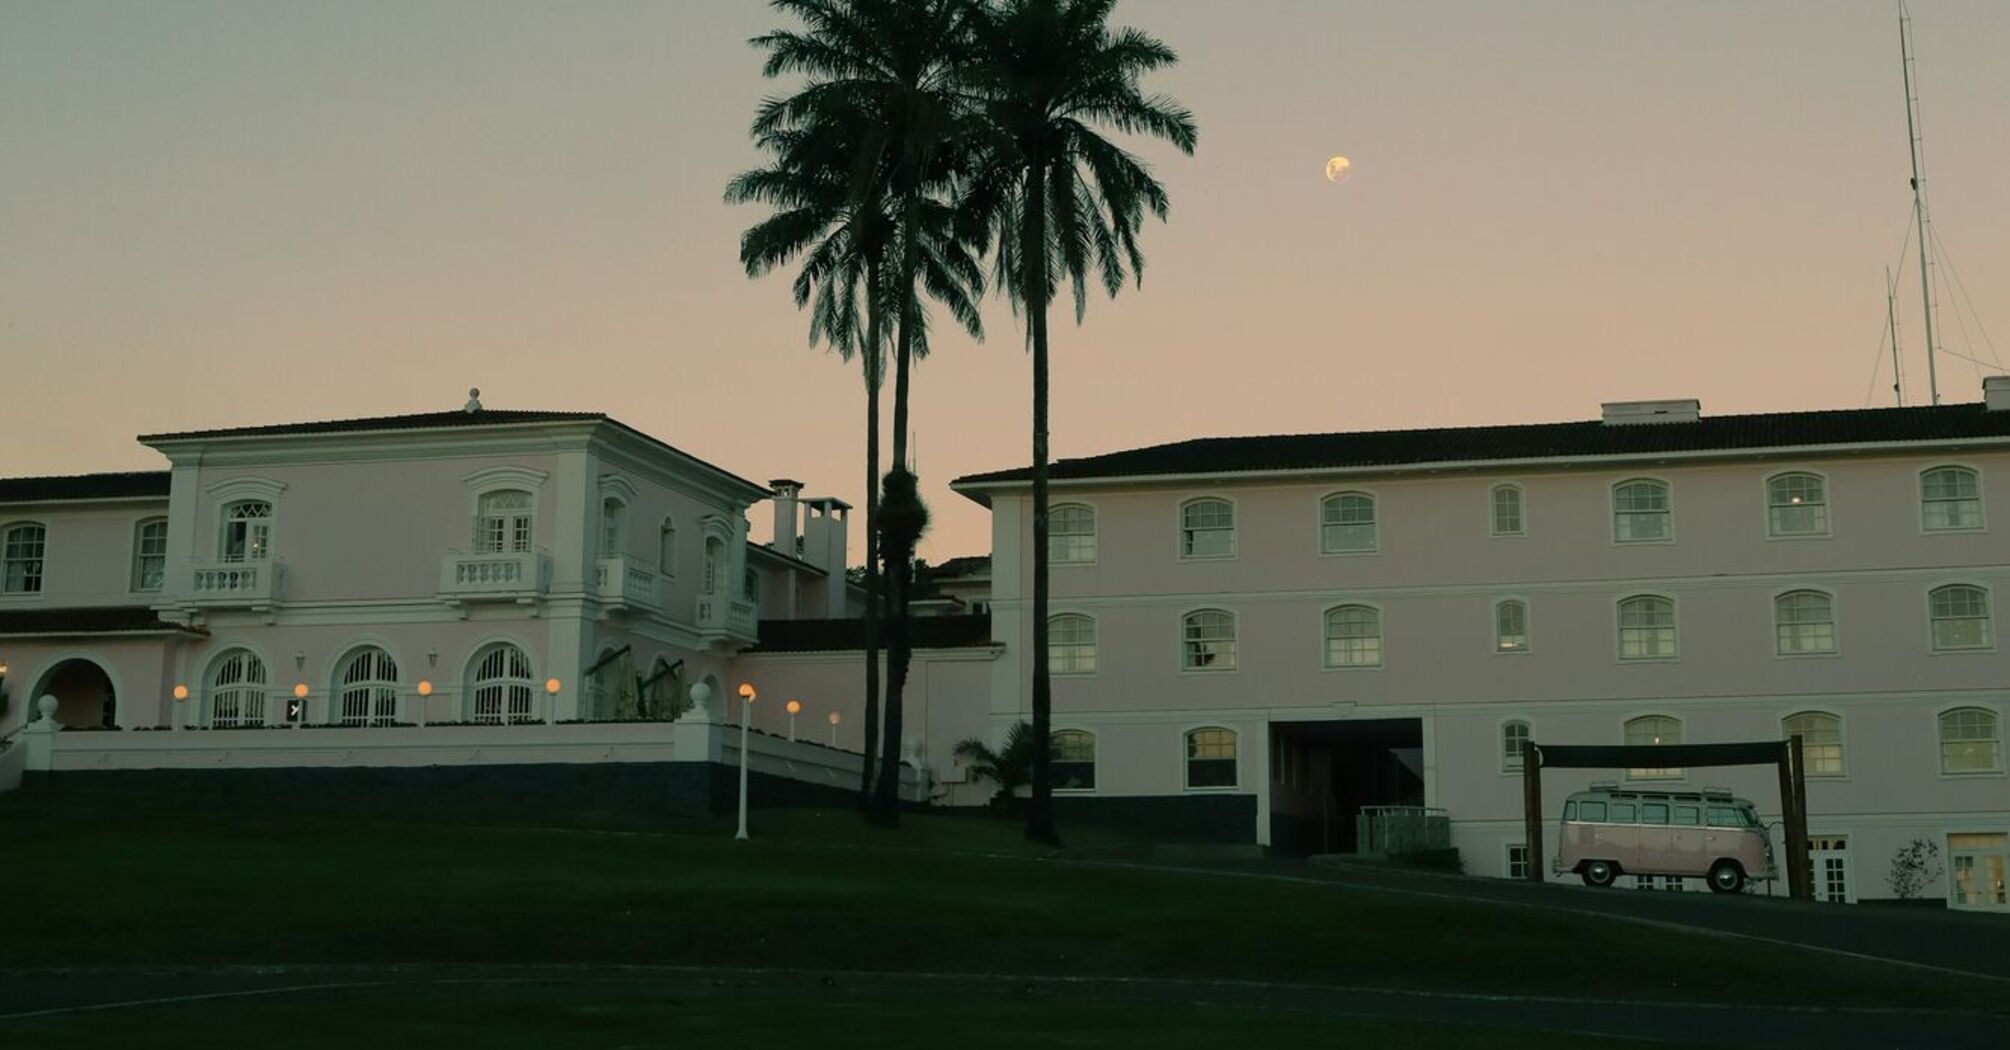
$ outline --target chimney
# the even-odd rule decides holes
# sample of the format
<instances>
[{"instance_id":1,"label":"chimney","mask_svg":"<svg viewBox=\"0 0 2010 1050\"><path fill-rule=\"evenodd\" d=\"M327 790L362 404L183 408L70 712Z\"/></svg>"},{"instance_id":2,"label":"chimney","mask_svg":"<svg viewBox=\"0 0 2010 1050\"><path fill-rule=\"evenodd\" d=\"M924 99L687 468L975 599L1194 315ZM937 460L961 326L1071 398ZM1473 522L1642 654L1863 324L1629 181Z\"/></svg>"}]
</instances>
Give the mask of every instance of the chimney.
<instances>
[{"instance_id":1,"label":"chimney","mask_svg":"<svg viewBox=\"0 0 2010 1050\"><path fill-rule=\"evenodd\" d=\"M842 617L846 615L846 556L849 504L832 497L805 499L801 558L826 572L826 617Z\"/></svg>"},{"instance_id":2,"label":"chimney","mask_svg":"<svg viewBox=\"0 0 2010 1050\"><path fill-rule=\"evenodd\" d=\"M1984 400L1987 411L2010 411L2010 375L1987 376L1983 379Z\"/></svg>"},{"instance_id":3,"label":"chimney","mask_svg":"<svg viewBox=\"0 0 2010 1050\"><path fill-rule=\"evenodd\" d=\"M774 523L772 546L777 551L790 556L800 556L801 543L799 496L803 486L801 482L789 479L776 479L769 482L769 487L773 489Z\"/></svg>"},{"instance_id":4,"label":"chimney","mask_svg":"<svg viewBox=\"0 0 2010 1050\"><path fill-rule=\"evenodd\" d=\"M1700 401L1693 399L1680 400L1666 400L1607 402L1602 404L1602 422L1607 425L1624 425L1697 422L1700 418Z\"/></svg>"}]
</instances>

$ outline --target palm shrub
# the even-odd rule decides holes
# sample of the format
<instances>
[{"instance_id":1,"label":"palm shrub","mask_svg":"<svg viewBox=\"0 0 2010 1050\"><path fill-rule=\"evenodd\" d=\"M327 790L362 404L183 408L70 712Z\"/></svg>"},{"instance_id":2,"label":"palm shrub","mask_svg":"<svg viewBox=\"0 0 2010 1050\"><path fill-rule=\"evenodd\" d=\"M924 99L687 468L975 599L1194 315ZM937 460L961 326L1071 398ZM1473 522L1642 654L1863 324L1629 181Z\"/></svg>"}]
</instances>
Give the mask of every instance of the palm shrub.
<instances>
[{"instance_id":1,"label":"palm shrub","mask_svg":"<svg viewBox=\"0 0 2010 1050\"><path fill-rule=\"evenodd\" d=\"M970 737L956 744L952 752L965 763L968 774L974 780L989 780L998 786L992 801L993 806L1010 809L1017 789L1029 783L1031 759L1035 750L1031 725L1021 720L1010 728L1001 749L995 751L980 737Z\"/></svg>"}]
</instances>

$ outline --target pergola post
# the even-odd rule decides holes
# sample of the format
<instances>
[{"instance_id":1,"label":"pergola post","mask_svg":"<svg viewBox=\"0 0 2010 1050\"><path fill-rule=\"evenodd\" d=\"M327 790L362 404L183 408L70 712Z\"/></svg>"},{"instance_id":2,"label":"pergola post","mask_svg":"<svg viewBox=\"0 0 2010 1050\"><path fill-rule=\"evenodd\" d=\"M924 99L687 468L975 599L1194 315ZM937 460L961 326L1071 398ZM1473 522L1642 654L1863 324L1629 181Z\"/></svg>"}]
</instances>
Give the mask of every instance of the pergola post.
<instances>
[{"instance_id":1,"label":"pergola post","mask_svg":"<svg viewBox=\"0 0 2010 1050\"><path fill-rule=\"evenodd\" d=\"M1543 809L1541 785L1542 754L1540 750L1532 740L1524 740L1522 745L1523 785L1525 813L1525 877L1529 882L1543 883L1546 852L1543 841Z\"/></svg>"},{"instance_id":2,"label":"pergola post","mask_svg":"<svg viewBox=\"0 0 2010 1050\"><path fill-rule=\"evenodd\" d=\"M1812 874L1808 861L1807 808L1803 737L1797 734L1790 736L1786 746L1788 767L1791 773L1791 793L1789 807L1784 814L1786 847L1788 854L1790 895L1796 900L1813 901Z\"/></svg>"}]
</instances>

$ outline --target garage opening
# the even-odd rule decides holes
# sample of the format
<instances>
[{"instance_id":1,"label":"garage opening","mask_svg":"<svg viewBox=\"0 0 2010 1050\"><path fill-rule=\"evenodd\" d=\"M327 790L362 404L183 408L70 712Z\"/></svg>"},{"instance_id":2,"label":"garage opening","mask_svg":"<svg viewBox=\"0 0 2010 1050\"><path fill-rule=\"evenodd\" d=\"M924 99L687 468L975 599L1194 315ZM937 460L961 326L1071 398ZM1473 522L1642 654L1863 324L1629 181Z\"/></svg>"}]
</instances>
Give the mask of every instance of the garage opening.
<instances>
[{"instance_id":1,"label":"garage opening","mask_svg":"<svg viewBox=\"0 0 2010 1050\"><path fill-rule=\"evenodd\" d=\"M1289 855L1361 852L1362 814L1369 810L1371 822L1381 809L1422 810L1425 796L1421 718L1272 723L1271 728L1271 842L1273 852Z\"/></svg>"}]
</instances>

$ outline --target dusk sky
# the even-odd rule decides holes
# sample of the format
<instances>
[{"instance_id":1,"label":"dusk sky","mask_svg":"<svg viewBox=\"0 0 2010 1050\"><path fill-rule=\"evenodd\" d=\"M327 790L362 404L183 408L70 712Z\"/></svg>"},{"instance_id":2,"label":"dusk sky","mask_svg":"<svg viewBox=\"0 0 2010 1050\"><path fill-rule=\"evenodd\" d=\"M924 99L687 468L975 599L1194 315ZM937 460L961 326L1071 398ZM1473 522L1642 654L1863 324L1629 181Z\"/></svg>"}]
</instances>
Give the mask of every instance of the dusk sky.
<instances>
[{"instance_id":1,"label":"dusk sky","mask_svg":"<svg viewBox=\"0 0 2010 1050\"><path fill-rule=\"evenodd\" d=\"M803 479L810 493L863 500L863 390L857 369L808 346L783 274L749 281L737 261L738 234L764 212L720 203L727 178L758 161L745 128L768 83L745 39L779 23L753 0L612 3L107 3L12 0L0 8L0 476L159 467L136 433L453 409L478 385L489 407L602 411L746 477ZM1591 418L1602 400L1697 396L1708 414L1890 403L1888 371L1870 388L1884 318L1883 269L1900 261L1910 206L1895 3L1407 2L1128 0L1115 20L1150 30L1181 52L1180 66L1147 82L1193 109L1201 131L1195 158L1147 148L1172 197L1171 222L1145 229L1145 284L1054 325L1053 431L1057 459L1197 436ZM1932 214L1983 325L2010 350L2010 3L1919 0L1914 5ZM944 334L914 383L919 466L936 519L925 558L989 551L987 514L945 487L955 475L1027 463L1030 366L1014 316L994 299L983 344ZM1916 274L1901 283L1908 402L1926 397ZM1954 310L1943 297L1942 345L1990 360L1973 319ZM1939 370L1946 400L1976 401L1982 368L1949 356ZM1352 178L1331 185L1321 171L1331 154L1353 158Z\"/></svg>"}]
</instances>

